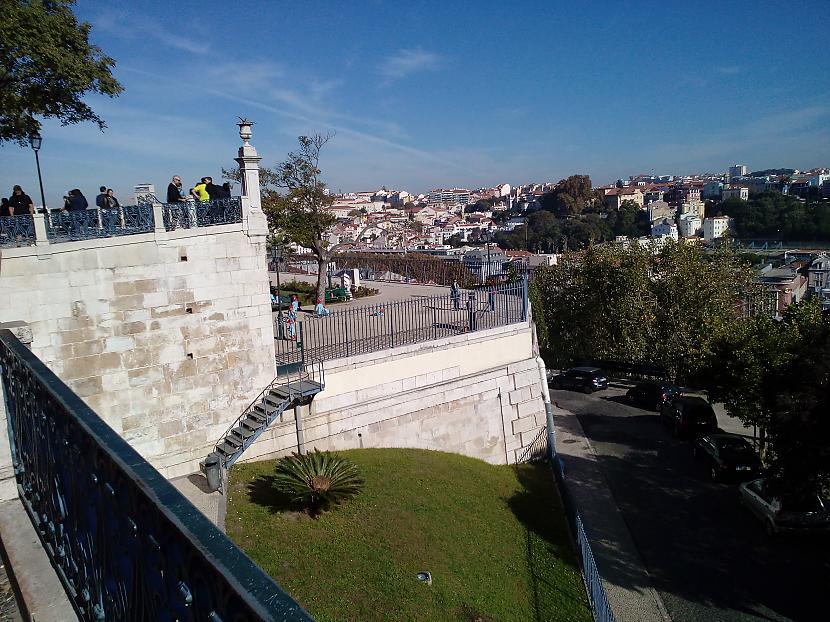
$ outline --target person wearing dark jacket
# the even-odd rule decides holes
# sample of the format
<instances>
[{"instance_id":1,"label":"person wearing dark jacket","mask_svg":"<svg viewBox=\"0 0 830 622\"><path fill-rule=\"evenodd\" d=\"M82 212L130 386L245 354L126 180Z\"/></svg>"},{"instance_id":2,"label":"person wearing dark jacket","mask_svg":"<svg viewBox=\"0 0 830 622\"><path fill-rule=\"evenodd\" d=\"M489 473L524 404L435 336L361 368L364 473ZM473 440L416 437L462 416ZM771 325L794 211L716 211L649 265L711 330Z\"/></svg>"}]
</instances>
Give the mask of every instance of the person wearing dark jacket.
<instances>
[{"instance_id":1,"label":"person wearing dark jacket","mask_svg":"<svg viewBox=\"0 0 830 622\"><path fill-rule=\"evenodd\" d=\"M70 191L69 208L70 211L80 211L88 209L88 202L82 193L79 189L74 189Z\"/></svg>"},{"instance_id":2,"label":"person wearing dark jacket","mask_svg":"<svg viewBox=\"0 0 830 622\"><path fill-rule=\"evenodd\" d=\"M104 208L108 207L107 194L107 190L106 186L102 186L99 188L100 194L96 198L96 206L99 208Z\"/></svg>"},{"instance_id":3,"label":"person wearing dark jacket","mask_svg":"<svg viewBox=\"0 0 830 622\"><path fill-rule=\"evenodd\" d=\"M211 201L217 200L223 198L224 198L224 191L222 187L213 183L212 177L204 177L203 180L205 184L205 188L209 196Z\"/></svg>"},{"instance_id":4,"label":"person wearing dark jacket","mask_svg":"<svg viewBox=\"0 0 830 622\"><path fill-rule=\"evenodd\" d=\"M2 197L2 204L0 207L0 217L9 217L13 215L13 211L9 202L8 198Z\"/></svg>"}]
</instances>

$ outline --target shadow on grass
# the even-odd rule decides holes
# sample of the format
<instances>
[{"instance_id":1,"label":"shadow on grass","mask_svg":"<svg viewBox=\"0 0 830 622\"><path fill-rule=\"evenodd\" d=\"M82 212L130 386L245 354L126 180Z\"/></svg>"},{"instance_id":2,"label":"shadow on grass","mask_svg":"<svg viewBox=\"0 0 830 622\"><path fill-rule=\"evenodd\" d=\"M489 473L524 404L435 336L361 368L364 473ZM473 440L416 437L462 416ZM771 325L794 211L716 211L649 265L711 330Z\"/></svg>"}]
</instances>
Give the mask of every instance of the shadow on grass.
<instances>
[{"instance_id":1,"label":"shadow on grass","mask_svg":"<svg viewBox=\"0 0 830 622\"><path fill-rule=\"evenodd\" d=\"M526 562L531 584L533 611L532 621L539 622L555 617L553 599L544 595L559 592L570 593L549 581L550 569L543 568L541 564L557 563L568 566L572 571L579 572L579 567L571 542L563 507L553 475L546 463L516 465L517 478L525 490L508 499L508 506L525 529L525 544Z\"/></svg>"},{"instance_id":2,"label":"shadow on grass","mask_svg":"<svg viewBox=\"0 0 830 622\"><path fill-rule=\"evenodd\" d=\"M294 513L304 513L305 509L302 505L292 500L286 495L277 490L275 483L276 478L272 475L260 475L247 484L247 492L251 503L266 508L273 514L289 512Z\"/></svg>"}]
</instances>

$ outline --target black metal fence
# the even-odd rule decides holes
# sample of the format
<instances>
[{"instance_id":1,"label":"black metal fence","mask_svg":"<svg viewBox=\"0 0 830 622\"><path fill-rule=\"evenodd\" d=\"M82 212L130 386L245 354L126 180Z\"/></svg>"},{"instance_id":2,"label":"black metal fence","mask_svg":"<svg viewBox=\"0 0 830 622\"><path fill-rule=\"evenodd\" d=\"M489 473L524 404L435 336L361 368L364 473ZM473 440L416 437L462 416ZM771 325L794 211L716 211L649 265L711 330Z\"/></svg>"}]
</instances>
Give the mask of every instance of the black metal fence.
<instances>
[{"instance_id":1,"label":"black metal fence","mask_svg":"<svg viewBox=\"0 0 830 622\"><path fill-rule=\"evenodd\" d=\"M52 243L111 237L154 232L154 222L152 206L147 204L142 205L53 212L45 216L47 239Z\"/></svg>"},{"instance_id":2,"label":"black metal fence","mask_svg":"<svg viewBox=\"0 0 830 622\"><path fill-rule=\"evenodd\" d=\"M275 335L283 334L285 338L276 340L276 356L280 364L336 359L419 343L470 332L526 321L528 305L526 279L515 283L459 291L458 295L425 296L410 300L382 303L339 311L334 311L323 317L300 312L295 319L283 313L284 326L282 332L276 326Z\"/></svg>"},{"instance_id":3,"label":"black metal fence","mask_svg":"<svg viewBox=\"0 0 830 622\"><path fill-rule=\"evenodd\" d=\"M204 202L187 201L169 204L162 204L164 225L166 230L185 229L225 224L238 223L242 221L242 210L240 196Z\"/></svg>"},{"instance_id":4,"label":"black metal fence","mask_svg":"<svg viewBox=\"0 0 830 622\"><path fill-rule=\"evenodd\" d=\"M111 620L153 622L164 620L225 622L256 621L312 621L311 617L78 397L6 329L0 332L0 365L12 456L20 497L80 619L87 622Z\"/></svg>"},{"instance_id":5,"label":"black metal fence","mask_svg":"<svg viewBox=\"0 0 830 622\"><path fill-rule=\"evenodd\" d=\"M33 215L27 214L20 214L22 215L0 217L0 248L5 248L12 247L33 245L36 241Z\"/></svg>"}]
</instances>

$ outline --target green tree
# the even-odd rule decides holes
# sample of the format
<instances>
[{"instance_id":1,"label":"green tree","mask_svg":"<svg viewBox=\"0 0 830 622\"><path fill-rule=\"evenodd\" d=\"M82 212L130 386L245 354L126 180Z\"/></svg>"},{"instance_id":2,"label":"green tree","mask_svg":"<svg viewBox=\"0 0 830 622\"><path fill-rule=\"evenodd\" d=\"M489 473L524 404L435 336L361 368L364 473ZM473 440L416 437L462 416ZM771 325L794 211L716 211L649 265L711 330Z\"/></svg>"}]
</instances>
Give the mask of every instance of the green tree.
<instances>
[{"instance_id":1,"label":"green tree","mask_svg":"<svg viewBox=\"0 0 830 622\"><path fill-rule=\"evenodd\" d=\"M72 10L75 0L4 0L0 5L0 120L0 142L15 141L24 144L29 136L39 131L42 118L58 118L64 126L91 120L103 130L107 125L82 98L89 92L115 97L124 89L112 74L115 61L89 42L91 26L88 22L78 22Z\"/></svg>"},{"instance_id":2,"label":"green tree","mask_svg":"<svg viewBox=\"0 0 830 622\"><path fill-rule=\"evenodd\" d=\"M739 418L744 424L757 426L773 486L780 491L812 491L830 484L830 451L826 442L830 426L830 409L827 399L830 382L830 319L822 316L820 305L814 298L787 307L782 321L776 321L766 314L744 319L727 334L723 335L713 349L705 377L705 384L711 399L722 402L730 415Z\"/></svg>"},{"instance_id":3,"label":"green tree","mask_svg":"<svg viewBox=\"0 0 830 622\"><path fill-rule=\"evenodd\" d=\"M564 365L573 357L645 362L664 366L676 380L684 381L698 373L708 360L713 344L738 321L737 312L744 292L752 286L753 275L729 250L722 251L709 259L699 247L668 242L659 249L633 244L629 247L607 244L592 246L583 252L566 254L557 266L538 269L534 278L543 305L549 345Z\"/></svg>"},{"instance_id":4,"label":"green tree","mask_svg":"<svg viewBox=\"0 0 830 622\"><path fill-rule=\"evenodd\" d=\"M299 149L288 154L287 158L272 171L266 169L263 181L265 188L262 198L262 208L268 218L270 228L280 233L290 241L311 250L318 263L317 298L324 300L328 265L338 246L331 245L326 235L337 219L327 209L335 200L320 177L321 173L319 166L320 152L332 135L312 135L298 137ZM276 190L274 186L285 190L284 194Z\"/></svg>"},{"instance_id":5,"label":"green tree","mask_svg":"<svg viewBox=\"0 0 830 622\"><path fill-rule=\"evenodd\" d=\"M541 200L543 209L553 212L558 217L563 218L570 215L580 214L593 206L596 202L596 195L592 188L590 177L586 175L574 175L560 181L552 191L544 195Z\"/></svg>"}]
</instances>

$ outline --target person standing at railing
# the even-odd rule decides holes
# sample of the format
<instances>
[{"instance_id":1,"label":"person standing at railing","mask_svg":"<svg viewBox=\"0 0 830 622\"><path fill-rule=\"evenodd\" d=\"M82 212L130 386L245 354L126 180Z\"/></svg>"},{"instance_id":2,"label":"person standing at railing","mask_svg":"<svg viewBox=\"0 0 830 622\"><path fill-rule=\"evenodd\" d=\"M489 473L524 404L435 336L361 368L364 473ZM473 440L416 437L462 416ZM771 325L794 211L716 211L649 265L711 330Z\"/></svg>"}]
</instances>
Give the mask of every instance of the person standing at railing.
<instances>
[{"instance_id":1,"label":"person standing at railing","mask_svg":"<svg viewBox=\"0 0 830 622\"><path fill-rule=\"evenodd\" d=\"M180 219L184 221L182 224L187 227L187 218L181 219L181 216L186 208L184 205L187 201L182 192L182 184L181 179L178 175L174 175L171 182L168 186L167 191L166 202L169 208L171 229L174 230L179 223Z\"/></svg>"},{"instance_id":2,"label":"person standing at railing","mask_svg":"<svg viewBox=\"0 0 830 622\"><path fill-rule=\"evenodd\" d=\"M2 205L0 205L0 217L8 217L13 216L13 211L8 199L4 197L2 199Z\"/></svg>"},{"instance_id":3,"label":"person standing at railing","mask_svg":"<svg viewBox=\"0 0 830 622\"><path fill-rule=\"evenodd\" d=\"M202 202L206 202L210 201L210 196L206 188L206 182L204 177L193 187L192 194L196 201Z\"/></svg>"},{"instance_id":4,"label":"person standing at railing","mask_svg":"<svg viewBox=\"0 0 830 622\"><path fill-rule=\"evenodd\" d=\"M115 208L119 208L120 204L116 197L115 198L113 189L110 188L106 190L106 207Z\"/></svg>"},{"instance_id":5,"label":"person standing at railing","mask_svg":"<svg viewBox=\"0 0 830 622\"><path fill-rule=\"evenodd\" d=\"M71 211L78 212L85 210L89 207L88 201L82 193L80 189L74 189L70 191L69 200L69 205L68 209Z\"/></svg>"},{"instance_id":6,"label":"person standing at railing","mask_svg":"<svg viewBox=\"0 0 830 622\"><path fill-rule=\"evenodd\" d=\"M99 189L100 193L96 197L96 206L99 208L104 208L108 207L107 202L107 190L106 186L101 186Z\"/></svg>"},{"instance_id":7,"label":"person standing at railing","mask_svg":"<svg viewBox=\"0 0 830 622\"><path fill-rule=\"evenodd\" d=\"M461 294L459 285L457 281L458 280L454 280L450 290L450 296L453 302L453 306L456 311L460 310L460 298Z\"/></svg>"},{"instance_id":8,"label":"person standing at railing","mask_svg":"<svg viewBox=\"0 0 830 622\"><path fill-rule=\"evenodd\" d=\"M299 302L296 294L292 294L289 308L287 311L287 320L289 339L293 340L296 339L296 324L299 307Z\"/></svg>"},{"instance_id":9,"label":"person standing at railing","mask_svg":"<svg viewBox=\"0 0 830 622\"><path fill-rule=\"evenodd\" d=\"M34 206L30 197L24 193L20 185L15 185L13 188L13 192L8 201L13 215L34 214Z\"/></svg>"}]
</instances>

